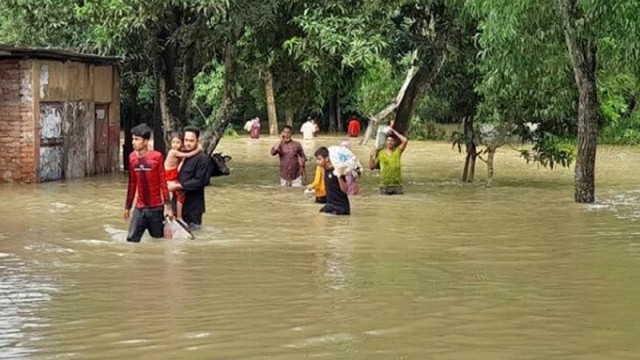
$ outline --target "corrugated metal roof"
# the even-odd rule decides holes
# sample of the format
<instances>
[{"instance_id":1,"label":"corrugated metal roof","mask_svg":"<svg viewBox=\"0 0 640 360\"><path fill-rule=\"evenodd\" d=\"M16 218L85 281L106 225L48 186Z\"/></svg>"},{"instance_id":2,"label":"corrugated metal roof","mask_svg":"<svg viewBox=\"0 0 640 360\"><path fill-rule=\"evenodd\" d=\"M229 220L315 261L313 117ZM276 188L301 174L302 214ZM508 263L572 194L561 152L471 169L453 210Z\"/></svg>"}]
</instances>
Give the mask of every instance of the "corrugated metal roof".
<instances>
[{"instance_id":1,"label":"corrugated metal roof","mask_svg":"<svg viewBox=\"0 0 640 360\"><path fill-rule=\"evenodd\" d=\"M103 64L114 64L123 59L118 57L108 56L104 56L89 54L83 54L61 49L43 48L29 48L15 47L0 45L0 59L40 59L66 61L73 61Z\"/></svg>"}]
</instances>

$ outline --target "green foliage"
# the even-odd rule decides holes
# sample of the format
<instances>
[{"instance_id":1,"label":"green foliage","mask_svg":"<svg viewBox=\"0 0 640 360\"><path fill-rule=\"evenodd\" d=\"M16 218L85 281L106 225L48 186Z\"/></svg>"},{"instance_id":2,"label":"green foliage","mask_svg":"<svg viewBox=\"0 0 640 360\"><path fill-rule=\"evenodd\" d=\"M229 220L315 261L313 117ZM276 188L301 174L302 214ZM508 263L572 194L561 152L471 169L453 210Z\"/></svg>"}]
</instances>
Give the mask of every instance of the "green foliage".
<instances>
[{"instance_id":1,"label":"green foliage","mask_svg":"<svg viewBox=\"0 0 640 360\"><path fill-rule=\"evenodd\" d=\"M153 79L149 77L146 77L142 80L144 81L141 85L138 90L137 99L136 99L138 104L151 105L154 103L155 89L155 85Z\"/></svg>"},{"instance_id":2,"label":"green foliage","mask_svg":"<svg viewBox=\"0 0 640 360\"><path fill-rule=\"evenodd\" d=\"M482 98L478 114L478 120L487 122L504 121L519 123L531 122L540 123L563 123L567 119L575 119L577 112L576 107L577 95L562 30L560 26L557 0L500 2L496 0L484 1L467 1L469 6L482 20L480 24L481 33L476 37L481 48L479 67L482 79L477 88ZM547 127L564 127L551 124Z\"/></svg>"},{"instance_id":3,"label":"green foliage","mask_svg":"<svg viewBox=\"0 0 640 360\"><path fill-rule=\"evenodd\" d=\"M376 60L377 56L388 44L388 40L382 35L380 30L384 23L374 24L381 19L364 12L354 13L352 9L321 6L323 7L307 9L302 15L296 17L292 20L300 26L304 33L304 37L296 36L284 42L284 46L295 58L299 60L304 70L315 71L329 59L334 58L339 61L338 68L355 67L360 64L370 65Z\"/></svg>"},{"instance_id":4,"label":"green foliage","mask_svg":"<svg viewBox=\"0 0 640 360\"><path fill-rule=\"evenodd\" d=\"M640 145L640 130L631 128L625 128L605 127L600 134L600 138L599 142L604 144L621 145Z\"/></svg>"},{"instance_id":5,"label":"green foliage","mask_svg":"<svg viewBox=\"0 0 640 360\"><path fill-rule=\"evenodd\" d=\"M401 85L403 80L403 74L399 74L395 72L392 65L389 60L381 57L374 57L369 64L365 66L362 76L359 77L356 86L355 96L358 103L358 109L365 114L370 115L377 113L394 100Z\"/></svg>"},{"instance_id":6,"label":"green foliage","mask_svg":"<svg viewBox=\"0 0 640 360\"><path fill-rule=\"evenodd\" d=\"M395 99L409 65L409 54L418 51L417 66L425 66L435 53L434 35L447 28L446 61L439 74L428 82L427 95L417 101L409 132L412 138L442 139L444 135L437 123L459 123L461 118L473 115L478 126L489 122L508 135L528 122L538 123L543 135L531 139L534 148L522 156L550 167L572 163L571 149L559 139L575 135L578 96L564 34L557 0L447 0L372 0L367 2L274 0L269 2L214 0L5 0L0 2L0 43L34 46L63 47L85 52L121 55L125 60L121 65L122 100L128 106L137 106L149 110L157 99L157 77L166 65L158 57L164 52L174 56L175 84L170 93L188 106L183 110L189 121L208 126L222 113L225 79L232 78L237 111L232 120L234 126L253 116L265 117L264 73L269 70L273 75L275 96L280 116L286 111L298 114L326 111L328 102L336 102L343 111L354 111L364 115L375 114ZM578 30L598 41L598 91L602 118L600 142L628 144L640 144L640 112L637 105L640 86L640 23L636 18L640 10L640 2L633 0L605 1L578 1L582 12ZM234 74L225 73L225 56L231 43L238 49L233 58ZM463 144L466 139L458 135L453 146ZM485 142L479 133L473 135L478 144Z\"/></svg>"},{"instance_id":7,"label":"green foliage","mask_svg":"<svg viewBox=\"0 0 640 360\"><path fill-rule=\"evenodd\" d=\"M21 45L45 47L59 47L64 48L69 47L86 50L92 48L92 41L89 35L89 19L83 18L80 14L81 5L76 0L2 0L0 4L0 43L15 45Z\"/></svg>"},{"instance_id":8,"label":"green foliage","mask_svg":"<svg viewBox=\"0 0 640 360\"><path fill-rule=\"evenodd\" d=\"M239 135L236 129L232 126L228 126L225 128L224 135L225 137L234 138L238 138L239 136Z\"/></svg>"},{"instance_id":9,"label":"green foliage","mask_svg":"<svg viewBox=\"0 0 640 360\"><path fill-rule=\"evenodd\" d=\"M575 158L575 146L552 134L544 131L541 135L535 137L532 150L520 150L521 155L528 163L533 162L537 162L543 166L552 169L559 164L563 167L569 167Z\"/></svg>"},{"instance_id":10,"label":"green foliage","mask_svg":"<svg viewBox=\"0 0 640 360\"><path fill-rule=\"evenodd\" d=\"M203 108L210 109L216 109L220 107L223 98L224 76L225 75L224 66L213 60L208 67L203 71L197 74L194 80L194 102L198 104Z\"/></svg>"},{"instance_id":11,"label":"green foliage","mask_svg":"<svg viewBox=\"0 0 640 360\"><path fill-rule=\"evenodd\" d=\"M409 136L411 139L422 140L429 140L440 141L445 140L446 131L439 124L434 121L426 121L414 115L409 130Z\"/></svg>"}]
</instances>

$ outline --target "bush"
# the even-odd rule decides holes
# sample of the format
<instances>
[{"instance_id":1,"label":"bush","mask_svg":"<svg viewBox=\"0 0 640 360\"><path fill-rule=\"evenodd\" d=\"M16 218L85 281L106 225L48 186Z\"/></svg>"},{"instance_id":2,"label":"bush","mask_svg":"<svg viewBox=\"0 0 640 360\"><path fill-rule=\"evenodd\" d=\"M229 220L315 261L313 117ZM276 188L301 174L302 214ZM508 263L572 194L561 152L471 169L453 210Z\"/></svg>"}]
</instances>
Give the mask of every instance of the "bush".
<instances>
[{"instance_id":1,"label":"bush","mask_svg":"<svg viewBox=\"0 0 640 360\"><path fill-rule=\"evenodd\" d=\"M433 121L424 121L416 117L415 116L412 120L409 131L409 138L417 140L433 140L438 141L445 140L445 136L446 132L440 125Z\"/></svg>"},{"instance_id":2,"label":"bush","mask_svg":"<svg viewBox=\"0 0 640 360\"><path fill-rule=\"evenodd\" d=\"M607 126L601 130L599 138L599 142L603 144L620 145L636 145L640 144L640 131L632 128L621 128L614 126Z\"/></svg>"},{"instance_id":3,"label":"bush","mask_svg":"<svg viewBox=\"0 0 640 360\"><path fill-rule=\"evenodd\" d=\"M228 126L227 126L224 132L224 137L237 138L239 137L239 135L236 129L231 125L230 125Z\"/></svg>"}]
</instances>

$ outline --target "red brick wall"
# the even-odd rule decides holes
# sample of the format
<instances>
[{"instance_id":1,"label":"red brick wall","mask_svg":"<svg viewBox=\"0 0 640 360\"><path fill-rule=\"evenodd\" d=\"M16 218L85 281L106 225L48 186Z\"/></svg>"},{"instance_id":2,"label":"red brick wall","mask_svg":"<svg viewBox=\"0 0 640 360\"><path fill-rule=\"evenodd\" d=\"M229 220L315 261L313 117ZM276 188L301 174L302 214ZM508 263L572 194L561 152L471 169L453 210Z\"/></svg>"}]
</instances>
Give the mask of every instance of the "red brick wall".
<instances>
[{"instance_id":1,"label":"red brick wall","mask_svg":"<svg viewBox=\"0 0 640 360\"><path fill-rule=\"evenodd\" d=\"M27 61L1 60L0 65L0 181L9 182L15 181L20 182L32 182L36 181L35 160L34 135L33 100L31 69L31 63Z\"/></svg>"}]
</instances>

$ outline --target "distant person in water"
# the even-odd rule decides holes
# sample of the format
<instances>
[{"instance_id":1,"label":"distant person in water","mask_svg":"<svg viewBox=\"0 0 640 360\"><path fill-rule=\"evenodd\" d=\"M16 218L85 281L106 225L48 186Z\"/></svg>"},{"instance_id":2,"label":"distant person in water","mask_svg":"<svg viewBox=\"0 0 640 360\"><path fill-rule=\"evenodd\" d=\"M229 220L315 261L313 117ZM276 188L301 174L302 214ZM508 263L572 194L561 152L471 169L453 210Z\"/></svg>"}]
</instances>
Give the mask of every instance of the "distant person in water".
<instances>
[{"instance_id":1,"label":"distant person in water","mask_svg":"<svg viewBox=\"0 0 640 360\"><path fill-rule=\"evenodd\" d=\"M348 122L347 127L347 135L350 137L357 137L360 135L361 129L361 125L359 119L354 116L352 116Z\"/></svg>"},{"instance_id":2,"label":"distant person in water","mask_svg":"<svg viewBox=\"0 0 640 360\"><path fill-rule=\"evenodd\" d=\"M199 144L195 150L188 152L183 152L183 142L184 136L182 132L176 131L171 134L171 150L167 153L167 157L164 164L166 176L166 180L169 187L178 184L179 168L182 163L183 159L189 158L198 154L203 149ZM169 193L175 198L176 204L176 212L177 218L181 220L183 219L182 210L185 198L182 190L177 190Z\"/></svg>"},{"instance_id":3,"label":"distant person in water","mask_svg":"<svg viewBox=\"0 0 640 360\"><path fill-rule=\"evenodd\" d=\"M369 165L372 170L380 167L380 193L384 195L392 195L403 194L401 171L401 156L407 146L408 139L394 129L390 127L386 139L385 145L381 150L373 149L370 154Z\"/></svg>"},{"instance_id":4,"label":"distant person in water","mask_svg":"<svg viewBox=\"0 0 640 360\"><path fill-rule=\"evenodd\" d=\"M259 117L257 117L252 120L250 130L250 137L253 139L259 139L260 131L261 126Z\"/></svg>"},{"instance_id":5,"label":"distant person in water","mask_svg":"<svg viewBox=\"0 0 640 360\"><path fill-rule=\"evenodd\" d=\"M292 127L288 125L285 125L281 134L281 141L273 147L270 152L272 156L278 155L280 160L280 184L284 187L290 186L297 187L303 187L303 178L306 178L305 170L306 156L300 143L295 141L291 138L292 134Z\"/></svg>"},{"instance_id":6,"label":"distant person in water","mask_svg":"<svg viewBox=\"0 0 640 360\"><path fill-rule=\"evenodd\" d=\"M259 117L256 117L252 119L247 121L243 127L245 131L247 131L252 139L259 139L260 129L261 126Z\"/></svg>"},{"instance_id":7,"label":"distant person in water","mask_svg":"<svg viewBox=\"0 0 640 360\"><path fill-rule=\"evenodd\" d=\"M162 238L164 234L164 217L174 218L165 176L164 159L162 154L156 151L147 149L152 130L145 124L136 125L131 131L132 135L132 143L134 151L129 155L129 173L128 186L124 214L125 221L130 221L127 242L139 242L146 229L153 238ZM134 214L129 213L135 200Z\"/></svg>"},{"instance_id":8,"label":"distant person in water","mask_svg":"<svg viewBox=\"0 0 640 360\"><path fill-rule=\"evenodd\" d=\"M344 174L344 169L334 169L329 157L329 150L325 147L320 147L315 151L316 164L324 169L324 181L326 189L326 203L320 210L320 212L335 215L350 215L350 205L347 193L347 185L346 178Z\"/></svg>"},{"instance_id":9,"label":"distant person in water","mask_svg":"<svg viewBox=\"0 0 640 360\"><path fill-rule=\"evenodd\" d=\"M314 137L317 133L319 129L317 124L315 122L311 117L308 117L306 122L302 125L300 130L303 135L303 139L306 140L313 139Z\"/></svg>"}]
</instances>

